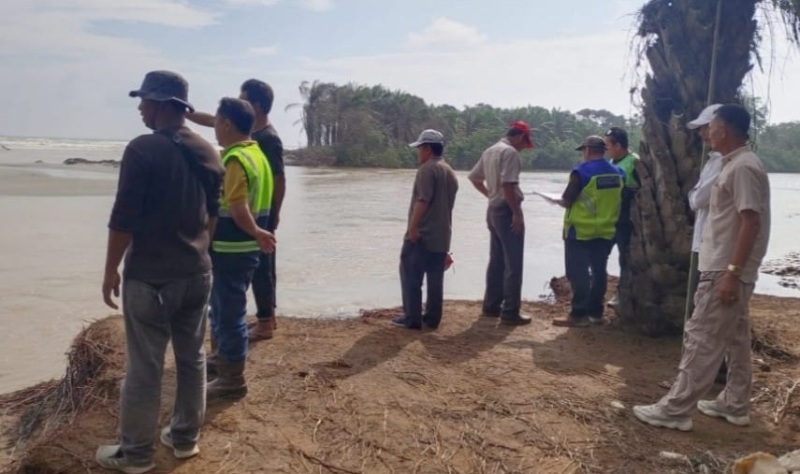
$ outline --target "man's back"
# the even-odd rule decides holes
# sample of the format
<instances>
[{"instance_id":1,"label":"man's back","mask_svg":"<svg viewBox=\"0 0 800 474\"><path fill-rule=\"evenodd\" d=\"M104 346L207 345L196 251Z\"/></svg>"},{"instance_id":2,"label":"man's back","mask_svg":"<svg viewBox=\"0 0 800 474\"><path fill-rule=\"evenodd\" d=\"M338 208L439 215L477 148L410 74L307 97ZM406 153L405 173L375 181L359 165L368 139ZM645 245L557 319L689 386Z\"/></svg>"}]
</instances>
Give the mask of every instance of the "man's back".
<instances>
[{"instance_id":1,"label":"man's back","mask_svg":"<svg viewBox=\"0 0 800 474\"><path fill-rule=\"evenodd\" d=\"M452 232L452 213L458 189L458 183L457 178L450 165L440 158L432 159L421 165L417 172L409 216L417 199L428 202L428 210L423 217L420 226L420 237L428 250L434 252L449 252Z\"/></svg>"},{"instance_id":2,"label":"man's back","mask_svg":"<svg viewBox=\"0 0 800 474\"><path fill-rule=\"evenodd\" d=\"M181 278L208 271L211 267L208 253L209 237L206 230L209 215L216 216L219 204L218 200L222 171L219 155L209 143L184 126L176 132L161 132L140 136L129 143L123 156L117 197L109 224L110 228L131 233L132 241L126 256L125 277L147 280ZM173 139L176 135L184 145L178 146Z\"/></svg>"},{"instance_id":3,"label":"man's back","mask_svg":"<svg viewBox=\"0 0 800 474\"><path fill-rule=\"evenodd\" d=\"M508 139L504 138L485 150L470 174L470 179L484 179L489 193L489 205L495 207L503 204L504 198L502 185L506 183L518 183L521 169L521 164L518 151L508 143ZM522 201L524 197L518 187L516 191L518 200Z\"/></svg>"}]
</instances>

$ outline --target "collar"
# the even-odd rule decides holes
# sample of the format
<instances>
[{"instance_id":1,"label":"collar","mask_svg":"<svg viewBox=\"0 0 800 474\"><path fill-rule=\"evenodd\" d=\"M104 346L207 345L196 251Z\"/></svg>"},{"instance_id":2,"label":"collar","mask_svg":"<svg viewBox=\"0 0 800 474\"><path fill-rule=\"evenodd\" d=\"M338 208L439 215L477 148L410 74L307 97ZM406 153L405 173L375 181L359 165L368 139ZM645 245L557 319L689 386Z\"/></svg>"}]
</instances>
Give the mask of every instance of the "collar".
<instances>
[{"instance_id":1,"label":"collar","mask_svg":"<svg viewBox=\"0 0 800 474\"><path fill-rule=\"evenodd\" d=\"M751 151L750 146L748 145L744 145L725 155L721 157L724 163L727 163L743 153Z\"/></svg>"},{"instance_id":2,"label":"collar","mask_svg":"<svg viewBox=\"0 0 800 474\"><path fill-rule=\"evenodd\" d=\"M245 147L253 144L257 142L250 140L245 140L233 144L227 147L223 150L223 156L232 150L239 148Z\"/></svg>"}]
</instances>

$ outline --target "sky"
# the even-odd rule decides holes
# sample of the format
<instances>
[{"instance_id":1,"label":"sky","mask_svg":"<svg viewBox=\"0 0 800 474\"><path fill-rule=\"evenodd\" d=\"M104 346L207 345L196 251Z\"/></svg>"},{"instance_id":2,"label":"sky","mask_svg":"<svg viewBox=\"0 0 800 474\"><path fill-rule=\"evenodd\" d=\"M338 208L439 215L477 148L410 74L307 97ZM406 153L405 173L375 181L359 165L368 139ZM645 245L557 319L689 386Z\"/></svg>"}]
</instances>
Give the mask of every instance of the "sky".
<instances>
[{"instance_id":1,"label":"sky","mask_svg":"<svg viewBox=\"0 0 800 474\"><path fill-rule=\"evenodd\" d=\"M645 0L564 0L557 2L521 0L4 0L0 4L0 136L13 135L126 140L145 132L134 100L126 92L138 88L146 71L166 68L180 73L190 82L189 98L198 110L213 112L222 96L237 96L240 84L251 76L271 83L277 97L271 118L288 149L304 144L298 109L285 110L286 106L301 101L298 88L303 80L380 85L418 95L428 103L461 106L485 103L500 107L535 105L575 111L589 107L629 115L637 112L628 92L634 79L634 59L630 46L635 26L635 13ZM800 121L800 91L789 79L800 77L800 58L777 34L774 58L767 66L771 74L755 72L749 86L754 94L769 98L770 122Z\"/></svg>"}]
</instances>

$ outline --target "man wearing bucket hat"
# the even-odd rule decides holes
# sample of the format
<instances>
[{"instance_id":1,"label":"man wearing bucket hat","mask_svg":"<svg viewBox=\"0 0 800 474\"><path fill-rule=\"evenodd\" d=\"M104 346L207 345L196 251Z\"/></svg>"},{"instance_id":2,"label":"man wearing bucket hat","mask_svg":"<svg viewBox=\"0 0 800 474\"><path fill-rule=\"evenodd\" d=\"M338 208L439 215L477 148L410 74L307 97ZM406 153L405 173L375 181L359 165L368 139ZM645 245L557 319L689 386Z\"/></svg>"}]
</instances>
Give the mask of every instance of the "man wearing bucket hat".
<instances>
[{"instance_id":1,"label":"man wearing bucket hat","mask_svg":"<svg viewBox=\"0 0 800 474\"><path fill-rule=\"evenodd\" d=\"M127 350L127 369L121 392L120 423L120 444L99 446L95 459L103 467L131 474L144 473L153 469L154 439L160 412L161 379L166 346L172 341L177 371L177 390L170 424L161 431L161 442L172 448L177 458L190 458L199 452L197 444L204 419L206 400L205 356L203 348L211 283L211 262L208 249L218 213L220 188L223 172L219 155L211 145L184 125L185 112L193 109L188 100L188 84L181 75L168 71L153 71L146 75L141 87L128 95L142 99L139 108L143 123L155 133L138 136L129 143L123 155L116 198L110 218L107 254L102 292L105 304L116 309L112 296L119 296L121 286ZM124 276L120 278L117 270L125 255Z\"/></svg>"},{"instance_id":2,"label":"man wearing bucket hat","mask_svg":"<svg viewBox=\"0 0 800 474\"><path fill-rule=\"evenodd\" d=\"M521 209L523 194L519 187L519 177L521 169L520 151L533 147L530 127L524 121L517 121L510 125L504 137L485 151L470 173L469 178L474 187L488 199L487 222L490 233L490 257L486 277L486 288L483 304L483 316L500 318L502 323L512 325L522 325L531 323L531 318L520 313L525 231L524 221Z\"/></svg>"},{"instance_id":3,"label":"man wearing bucket hat","mask_svg":"<svg viewBox=\"0 0 800 474\"><path fill-rule=\"evenodd\" d=\"M392 320L394 325L411 329L422 329L422 324L434 330L439 326L442 317L443 295L443 280L452 234L452 213L458 188L458 181L451 167L443 160L444 139L442 133L429 129L423 131L416 141L408 146L416 149L419 164L413 188L406 231L401 252L400 273L404 314ZM422 300L421 289L424 277L427 283L426 312L422 315Z\"/></svg>"},{"instance_id":4,"label":"man wearing bucket hat","mask_svg":"<svg viewBox=\"0 0 800 474\"><path fill-rule=\"evenodd\" d=\"M613 245L622 197L625 175L621 169L603 158L606 147L603 137L589 135L576 150L582 153L583 162L571 171L569 183L562 196L561 203L565 208L563 236L564 241L566 274L572 289L571 311L567 317L553 320L553 326L580 327L603 323L603 300L607 285L607 261Z\"/></svg>"}]
</instances>

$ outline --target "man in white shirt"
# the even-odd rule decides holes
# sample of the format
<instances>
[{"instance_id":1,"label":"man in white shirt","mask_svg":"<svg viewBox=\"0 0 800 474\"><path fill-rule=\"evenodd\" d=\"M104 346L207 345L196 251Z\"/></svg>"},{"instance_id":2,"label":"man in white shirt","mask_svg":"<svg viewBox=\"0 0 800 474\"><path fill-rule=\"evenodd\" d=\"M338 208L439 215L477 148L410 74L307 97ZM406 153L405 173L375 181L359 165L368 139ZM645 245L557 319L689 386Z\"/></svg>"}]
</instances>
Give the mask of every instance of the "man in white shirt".
<instances>
[{"instance_id":1,"label":"man in white shirt","mask_svg":"<svg viewBox=\"0 0 800 474\"><path fill-rule=\"evenodd\" d=\"M521 169L520 151L532 147L531 130L528 124L518 120L510 125L504 137L485 151L470 173L469 178L474 187L488 199L487 222L490 233L490 258L486 278L486 289L483 304L483 316L500 318L502 324L515 325L522 325L531 323L531 318L520 313L525 231L524 221L521 209L521 203L524 197L519 187L519 177Z\"/></svg>"},{"instance_id":2,"label":"man in white shirt","mask_svg":"<svg viewBox=\"0 0 800 474\"><path fill-rule=\"evenodd\" d=\"M690 207L695 213L695 221L692 245L693 258L697 261L709 208L713 187L722 169L722 156L719 152L711 150L708 155L708 159L702 169L697 183L688 194ZM711 149L709 134L709 125L716 111L723 104L712 104L702 110L698 117L687 124L687 129L696 130L705 145ZM691 293L690 302L690 314L694 309L694 295L697 289L699 278L699 271L690 276ZM725 383L727 371L727 365L723 359L715 382Z\"/></svg>"},{"instance_id":3,"label":"man in white shirt","mask_svg":"<svg viewBox=\"0 0 800 474\"><path fill-rule=\"evenodd\" d=\"M697 261L700 249L702 236L708 214L713 186L722 169L722 155L713 150L708 153L708 159L702 169L697 184L690 190L688 195L690 207L695 213L695 223L693 231L692 251L694 260ZM687 129L696 130L705 145L710 148L709 132L709 125L714 116L714 114L721 104L712 104L702 110L698 117L687 123ZM690 295L690 315L694 309L694 302L693 297L697 288L700 273L689 275ZM723 360L716 382L724 383L727 367ZM664 388L671 388L672 381L665 381L658 384Z\"/></svg>"},{"instance_id":4,"label":"man in white shirt","mask_svg":"<svg viewBox=\"0 0 800 474\"><path fill-rule=\"evenodd\" d=\"M711 151L708 155L708 160L702 169L698 182L688 194L690 207L696 213L692 247L692 252L699 253L701 239L707 216L713 186L722 169L721 155L715 151ZM687 124L687 129L696 130L705 144L709 146L708 126L713 118L714 114L721 104L714 104L705 108L696 119Z\"/></svg>"}]
</instances>

